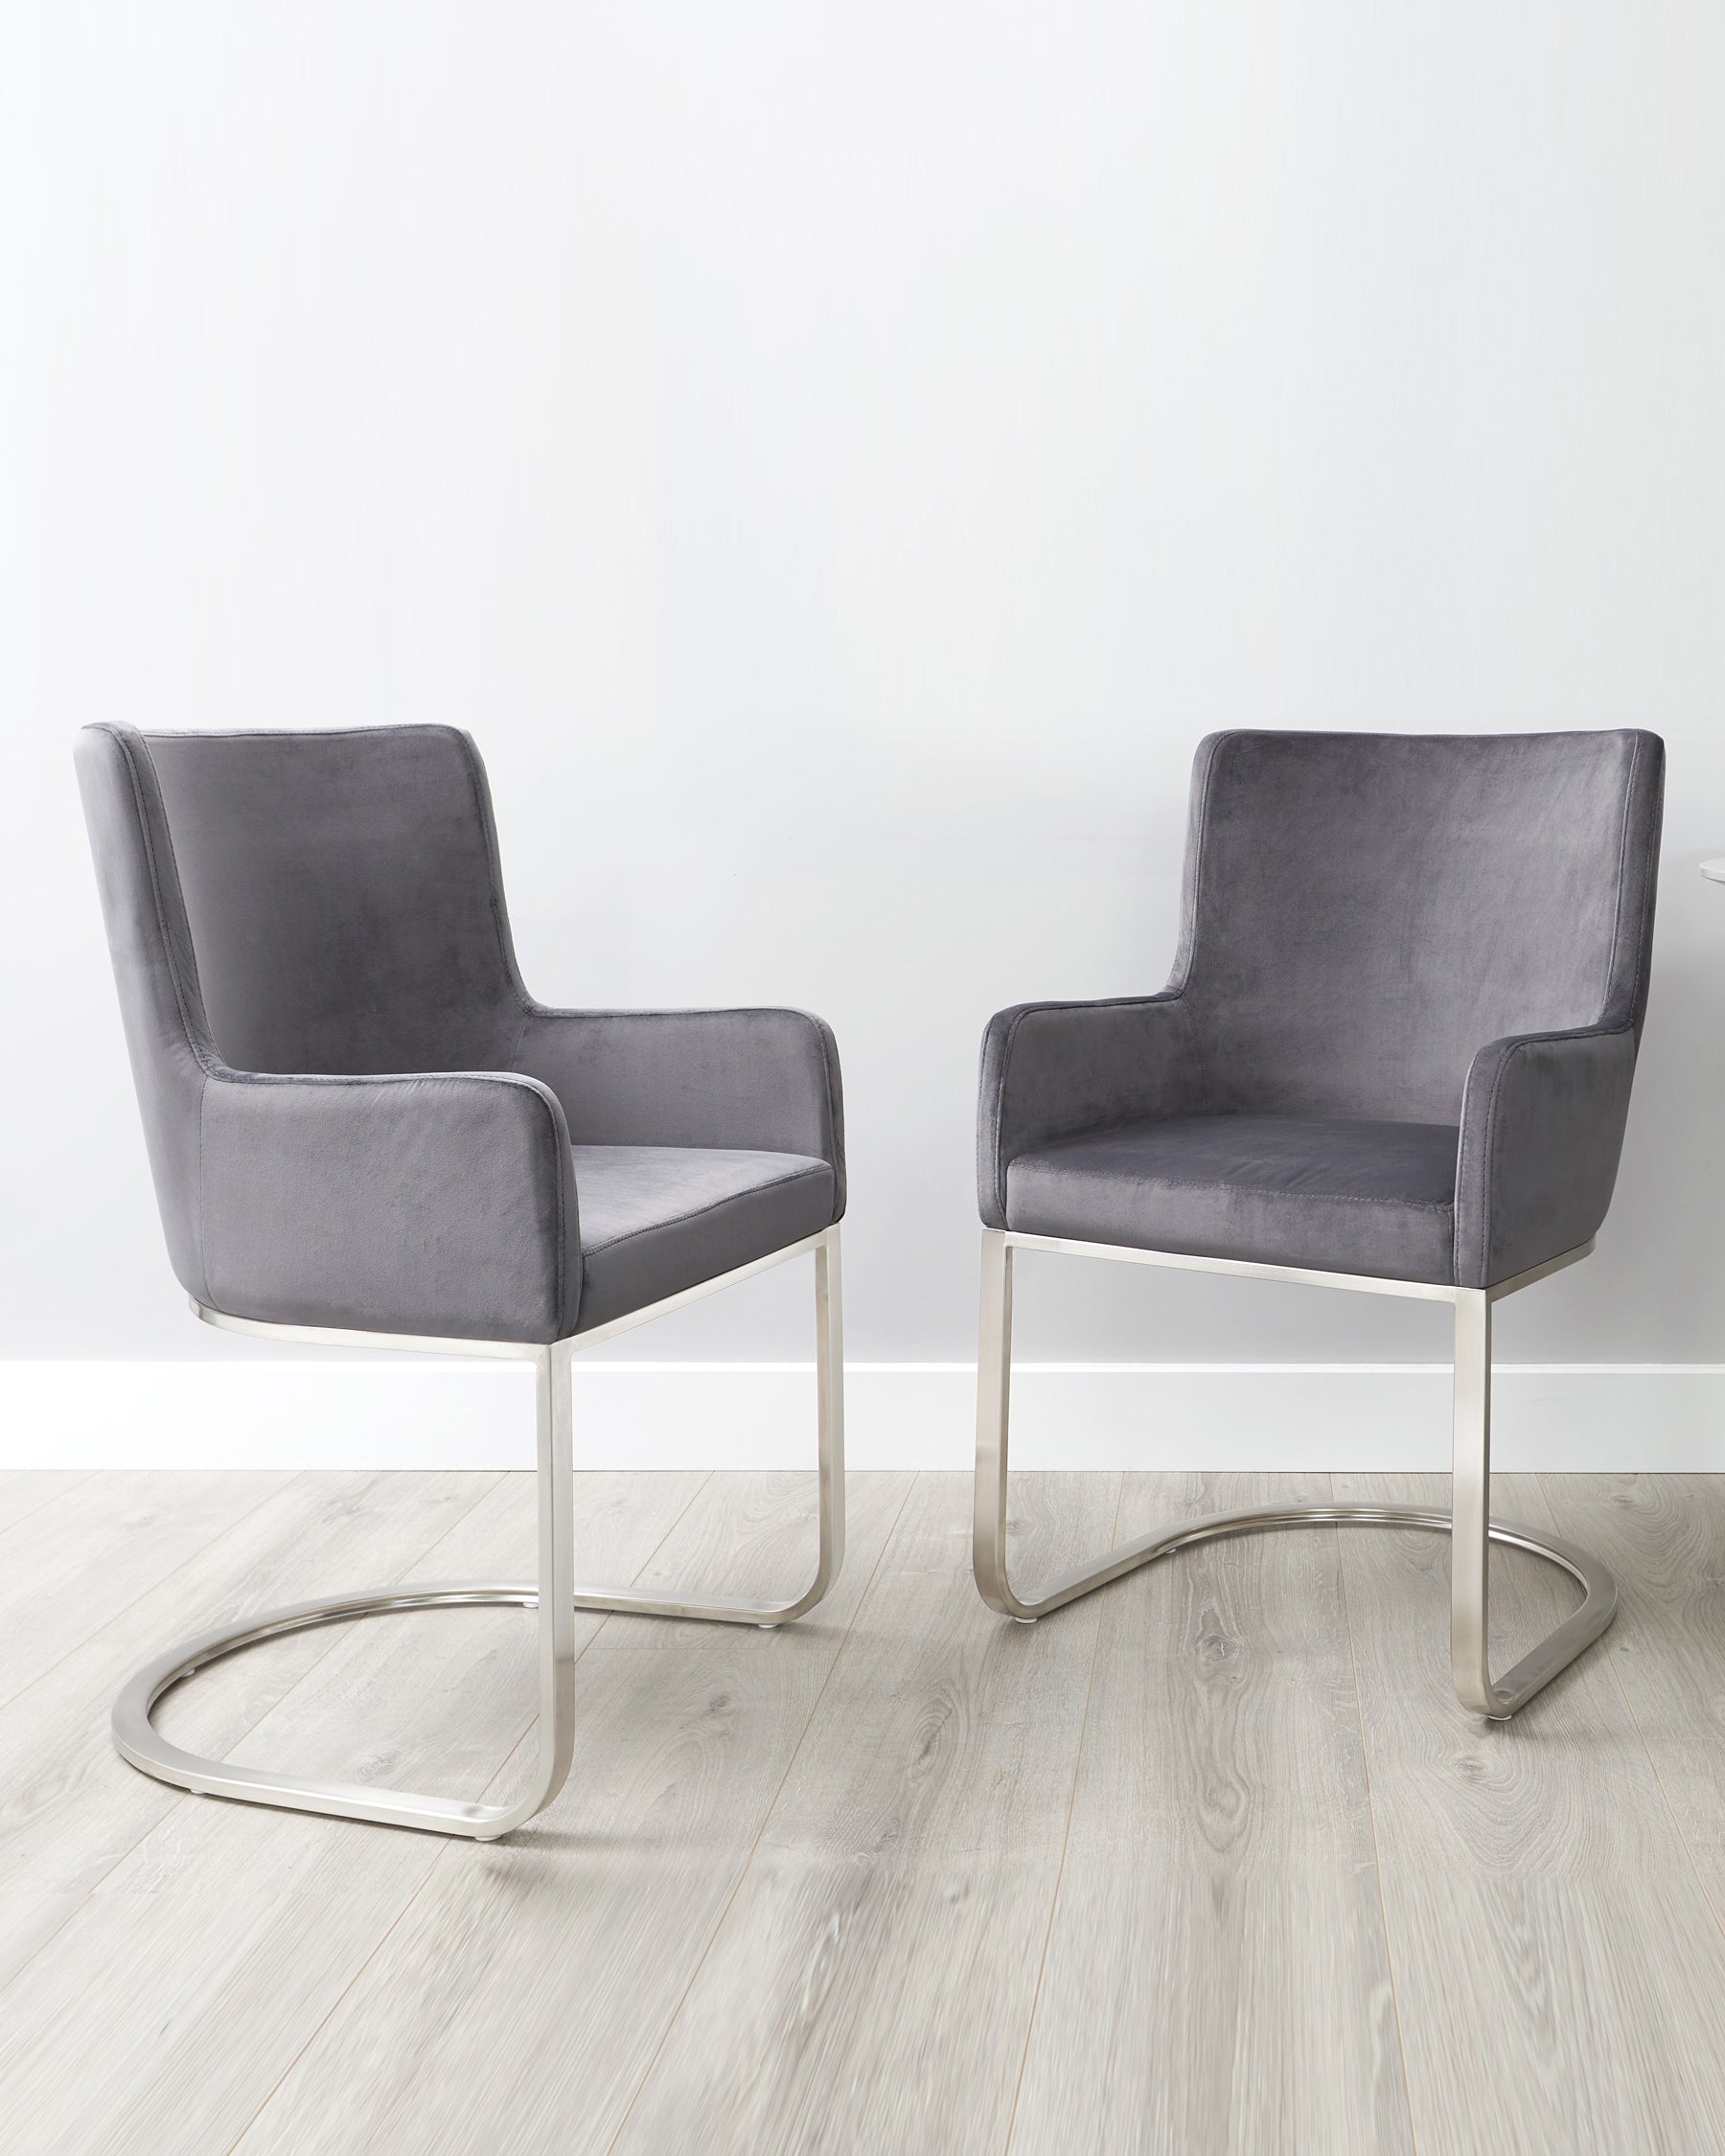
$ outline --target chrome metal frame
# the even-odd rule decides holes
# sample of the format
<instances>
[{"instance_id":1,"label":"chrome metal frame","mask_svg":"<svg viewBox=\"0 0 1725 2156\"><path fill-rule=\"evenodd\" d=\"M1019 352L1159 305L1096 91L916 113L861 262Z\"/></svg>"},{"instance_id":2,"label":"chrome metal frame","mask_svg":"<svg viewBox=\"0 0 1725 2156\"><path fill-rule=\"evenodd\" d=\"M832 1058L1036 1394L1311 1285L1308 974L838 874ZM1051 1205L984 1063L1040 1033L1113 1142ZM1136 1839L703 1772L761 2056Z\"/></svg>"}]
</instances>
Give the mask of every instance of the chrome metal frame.
<instances>
[{"instance_id":1,"label":"chrome metal frame","mask_svg":"<svg viewBox=\"0 0 1725 2156\"><path fill-rule=\"evenodd\" d=\"M1003 1615L1027 1623L1173 1550L1205 1541L1262 1529L1306 1525L1380 1525L1447 1531L1452 1535L1451 1641L1454 1686L1461 1705L1492 1720L1507 1719L1605 1630L1617 1611L1616 1580L1597 1557L1539 1530L1489 1519L1491 1316L1494 1303L1590 1254L1593 1240L1485 1291L1146 1250L990 1229L983 1231L974 1541L974 1575L984 1602ZM1454 1306L1454 1442L1451 1513L1367 1504L1299 1505L1220 1512L1184 1521L1119 1546L1096 1566L1061 1576L1033 1600L1023 1600L1011 1585L1006 1553L1013 1259L1018 1249L1445 1302ZM1580 1607L1498 1682L1491 1678L1488 1650L1489 1545L1492 1540L1546 1557L1569 1572L1584 1591Z\"/></svg>"},{"instance_id":2,"label":"chrome metal frame","mask_svg":"<svg viewBox=\"0 0 1725 2156\"><path fill-rule=\"evenodd\" d=\"M543 1345L400 1336L272 1324L231 1317L192 1303L203 1321L235 1333L300 1342L532 1362L537 1379L539 1582L483 1582L368 1589L283 1608L172 1648L136 1672L118 1696L112 1715L113 1739L124 1758L157 1779L199 1793L490 1841L524 1823L555 1798L567 1776L573 1753L574 1611L581 1609L774 1627L802 1616L821 1600L842 1569L844 1536L842 1353L840 1229L836 1225L779 1251L608 1324ZM815 1260L818 1437L818 1553L814 1578L802 1594L778 1603L687 1593L671 1596L574 1582L571 1363L577 1352L806 1253ZM170 1688L223 1655L284 1634L376 1614L479 1605L511 1605L539 1610L540 1727L537 1765L526 1788L509 1803L488 1804L256 1770L190 1754L166 1741L150 1723L152 1708Z\"/></svg>"}]
</instances>

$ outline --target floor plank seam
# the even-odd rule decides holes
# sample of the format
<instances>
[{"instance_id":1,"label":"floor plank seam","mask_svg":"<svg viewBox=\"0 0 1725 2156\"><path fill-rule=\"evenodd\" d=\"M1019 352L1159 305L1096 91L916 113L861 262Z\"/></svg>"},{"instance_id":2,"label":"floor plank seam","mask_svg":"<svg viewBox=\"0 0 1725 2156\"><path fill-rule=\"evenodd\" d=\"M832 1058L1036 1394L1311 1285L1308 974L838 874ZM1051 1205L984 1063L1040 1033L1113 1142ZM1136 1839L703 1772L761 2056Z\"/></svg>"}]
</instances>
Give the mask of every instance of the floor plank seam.
<instances>
[{"instance_id":1,"label":"floor plank seam","mask_svg":"<svg viewBox=\"0 0 1725 2156\"><path fill-rule=\"evenodd\" d=\"M1348 1643L1360 1741L1360 1752L1373 1843L1374 1865L1386 1961L1390 1973L1392 2009L1395 2026L1409 2131L1414 2156L1419 2156L1418 2127L1414 2118L1399 1992L1384 1882L1382 1857L1359 1677L1358 1662L1347 1585L1344 1529L1339 1524L1334 1529L1338 1574ZM1332 1504L1337 1501L1334 1474L1327 1477Z\"/></svg>"},{"instance_id":2,"label":"floor plank seam","mask_svg":"<svg viewBox=\"0 0 1725 2156\"><path fill-rule=\"evenodd\" d=\"M844 1587L800 1639L704 1630L702 1672L670 1692L635 1759L634 1731L680 1660L669 1635L581 1613L583 1743L564 1807L491 1856L437 1835L372 1842L370 1826L193 1800L124 1766L108 1742L109 1697L147 1643L342 1577L522 1576L532 1477L288 1474L260 1502L251 1477L93 1478L3 1548L53 1595L18 1635L15 1671L59 1647L55 1610L123 1602L1 1722L19 1755L7 1883L22 1889L0 1987L9 2131L22 2149L168 2145L225 2156L287 2149L564 2148L611 2156L679 2147L693 2117L737 2156L851 2146L919 2156L1044 2156L1045 2150L1317 2148L1331 2156L1438 2156L1469 2148L1724 2150L1725 1870L1716 1827L1725 1477L1498 1476L1505 1509L1597 1548L1621 1577L1626 1603L1596 1678L1581 1661L1544 1712L1504 1732L1455 1707L1447 1680L1447 1557L1440 1538L1330 1528L1334 1580L1307 1537L1297 1632L1242 1591L1269 1544L1239 1544L1216 1579L1093 1596L1026 1660L973 1596L968 1477L861 1477L857 1543ZM361 1778L381 1771L390 1700L446 1787L514 1789L533 1760L532 1629L516 1611L448 1640L342 1624L161 1711L230 1757L354 1754ZM740 1545L775 1579L811 1531L803 1478L585 1473L575 1487L590 1577L710 1577ZM1492 1547L1499 1654L1570 1602L1545 1571ZM1017 1537L1100 1538L1101 1476L1050 1479ZM1116 1474L1116 1538L1177 1480L1177 1514L1212 1502L1206 1479ZM1436 1477L1310 1477L1310 1495L1432 1497ZM1199 1621L1200 1672L1170 1697L1167 1611ZM1322 1673L1294 1705L1257 1685L1259 1650ZM636 1831L642 1792L678 1800L649 1844ZM1070 1726L1084 1621L1093 1626L1077 1732ZM1357 1717L1349 1738L1339 1663L1346 1644ZM423 1648L448 1682L413 1691ZM1392 2031L1405 2126L1391 2118ZM1048 1877L1062 1757L1069 1789ZM1380 1930L1362 1875L1370 1840Z\"/></svg>"},{"instance_id":3,"label":"floor plank seam","mask_svg":"<svg viewBox=\"0 0 1725 2156\"><path fill-rule=\"evenodd\" d=\"M229 2145L226 2156L233 2156L313 2045L441 1871L456 1854L468 1854L475 1845L448 1842L434 1853L424 1876L410 1892L345 1985L341 1988ZM713 1471L708 1470L631 1578L631 1585L639 1581L711 1481ZM487 1786L488 1792L507 1770L537 1726L537 1715L501 1762ZM598 1622L574 1654L575 1667L606 1630L612 1613L600 1613ZM422 1564L428 1550L413 1561ZM434 1549L445 1536L429 1547Z\"/></svg>"},{"instance_id":4,"label":"floor plank seam","mask_svg":"<svg viewBox=\"0 0 1725 2156\"><path fill-rule=\"evenodd\" d=\"M0 1699L0 1711L10 1708L102 1632L124 1617L131 1609L194 1564L200 1562L215 1545L253 1517L264 1506L303 1479L310 1471L302 1469L261 1496L254 1504L222 1525L197 1549L161 1574L68 1648L14 1692ZM74 1490L61 1495L74 1496Z\"/></svg>"},{"instance_id":5,"label":"floor plank seam","mask_svg":"<svg viewBox=\"0 0 1725 2156\"><path fill-rule=\"evenodd\" d=\"M252 1728L235 1739L222 1755L225 1760L285 1706L306 1682L365 1619L361 1617L325 1628L332 1635L322 1653L307 1665ZM399 1586L410 1571L425 1564L434 1551L485 1502L504 1479L501 1472L494 1475L486 1486L461 1513L421 1551L402 1565L386 1584Z\"/></svg>"},{"instance_id":6,"label":"floor plank seam","mask_svg":"<svg viewBox=\"0 0 1725 2156\"><path fill-rule=\"evenodd\" d=\"M4 1994L34 1962L52 1944L65 1927L79 1916L109 1877L122 1867L145 1842L176 1814L183 1805L191 1801L223 1801L219 1799L205 1799L188 1791L180 1791L168 1804L165 1810L130 1844L116 1857L113 1863L89 1887L84 1896L49 1934L44 1937L28 1958L0 1986L0 1995ZM356 1620L329 1628L334 1636L324 1649L280 1698L273 1702L264 1714L229 1747L229 1754L247 1739L286 1701L311 1671L317 1668L352 1631ZM485 1489L480 1492L457 1519L420 1552L408 1560L396 1576L397 1581L408 1571L423 1563L433 1550L484 1502L503 1477L500 1473L493 1475ZM255 1507L221 1531L226 1534L251 1517L259 1507ZM297 1475L281 1486L283 1491L290 1488L303 1478ZM174 1572L182 1569L177 1567L156 1583L158 1587L174 1576ZM199 1555L205 1554L221 1536L218 1536L204 1546ZM123 1611L116 1614L116 1617L126 1615ZM130 1769L134 1773L142 1770Z\"/></svg>"},{"instance_id":7,"label":"floor plank seam","mask_svg":"<svg viewBox=\"0 0 1725 2156\"><path fill-rule=\"evenodd\" d=\"M1048 1949L1059 1906L1066 1868L1102 1638L1102 1616L1099 1612L1090 1665L1085 1705L1075 1755L1061 1854L1038 1965L1037 1976L1021 2055L1002 2156L1010 2156L1016 2130L1024 2079L1041 2001ZM1126 1476L1119 1475L1116 1509L1111 1521L1110 1548L1118 1540L1120 1516L1124 1502Z\"/></svg>"},{"instance_id":8,"label":"floor plank seam","mask_svg":"<svg viewBox=\"0 0 1725 2156\"><path fill-rule=\"evenodd\" d=\"M635 1585L660 1553L712 1480L715 1470L708 1470L688 1500L668 1525L652 1550L631 1577L629 1584ZM503 1760L486 1786L487 1796L503 1779L522 1748L534 1733L537 1724L537 1714ZM599 1617L593 1631L575 1655L577 1663L607 1628L614 1612L587 1613Z\"/></svg>"},{"instance_id":9,"label":"floor plank seam","mask_svg":"<svg viewBox=\"0 0 1725 2156\"><path fill-rule=\"evenodd\" d=\"M71 1497L84 1484L88 1482L96 1470L68 1471L74 1478L64 1488L52 1492L8 1522L0 1533L1 1540L28 1522L37 1519L42 1512Z\"/></svg>"},{"instance_id":10,"label":"floor plank seam","mask_svg":"<svg viewBox=\"0 0 1725 2156\"><path fill-rule=\"evenodd\" d=\"M675 2007L667 2017L657 2044L643 2072L607 2148L607 2156L611 2156L622 2137L709 1956L749 1875L761 1841L778 1804L877 1577L895 1538L902 1518L921 1477L913 1472L908 1479L903 1497L848 1621L770 1801L763 1811L761 1821L733 1888L716 1920Z\"/></svg>"}]
</instances>

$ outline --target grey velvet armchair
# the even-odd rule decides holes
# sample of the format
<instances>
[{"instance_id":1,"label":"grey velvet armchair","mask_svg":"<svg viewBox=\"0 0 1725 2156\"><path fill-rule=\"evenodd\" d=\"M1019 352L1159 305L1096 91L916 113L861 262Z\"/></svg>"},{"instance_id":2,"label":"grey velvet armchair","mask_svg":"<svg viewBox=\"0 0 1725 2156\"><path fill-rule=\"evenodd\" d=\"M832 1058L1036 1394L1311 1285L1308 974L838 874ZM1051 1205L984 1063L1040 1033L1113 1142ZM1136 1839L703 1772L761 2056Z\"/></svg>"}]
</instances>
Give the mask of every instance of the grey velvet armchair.
<instances>
[{"instance_id":1,"label":"grey velvet armchair","mask_svg":"<svg viewBox=\"0 0 1725 2156\"><path fill-rule=\"evenodd\" d=\"M129 1683L114 1709L119 1749L147 1773L194 1790L490 1840L549 1803L570 1766L576 1607L776 1626L816 1604L842 1564L843 1504L840 1237L845 1184L840 1071L832 1033L818 1020L789 1010L575 1012L545 1009L524 991L510 943L486 776L467 736L438 725L318 732L153 734L103 725L80 735L76 759L169 1256L199 1317L228 1330L294 1341L524 1359L538 1371L539 1580L377 1590L281 1610L162 1654ZM579 1349L802 1252L813 1254L816 1279L819 1500L818 1556L812 1585L783 1604L582 1588L573 1580L570 1361ZM375 1612L493 1601L538 1609L540 1687L538 1767L514 1801L488 1805L257 1772L180 1752L154 1731L150 1710L168 1687L220 1654L288 1630Z\"/></svg>"},{"instance_id":2,"label":"grey velvet armchair","mask_svg":"<svg viewBox=\"0 0 1725 2156\"><path fill-rule=\"evenodd\" d=\"M1649 732L1621 731L1511 736L1419 737L1241 731L1212 736L1199 746L1193 779L1181 941L1171 981L1160 994L1106 1001L1024 1004L993 1019L982 1049L978 1177L983 1246L974 1556L978 1586L990 1607L1028 1621L1173 1549L1217 1535L1312 1522L1413 1525L1452 1531L1452 1675L1462 1705L1490 1718L1507 1718L1604 1629L1615 1611L1616 1586L1598 1560L1541 1532L1488 1519L1491 1311L1496 1301L1588 1254L1613 1194L1646 997L1663 792L1664 745ZM1012 1266L1024 1248L1415 1297L1454 1306L1455 1382L1452 1513L1337 1505L1209 1515L1141 1538L1024 1600L1010 1583L1006 1533ZM1488 1540L1532 1549L1563 1566L1585 1591L1579 1609L1499 1682L1488 1669Z\"/></svg>"}]
</instances>

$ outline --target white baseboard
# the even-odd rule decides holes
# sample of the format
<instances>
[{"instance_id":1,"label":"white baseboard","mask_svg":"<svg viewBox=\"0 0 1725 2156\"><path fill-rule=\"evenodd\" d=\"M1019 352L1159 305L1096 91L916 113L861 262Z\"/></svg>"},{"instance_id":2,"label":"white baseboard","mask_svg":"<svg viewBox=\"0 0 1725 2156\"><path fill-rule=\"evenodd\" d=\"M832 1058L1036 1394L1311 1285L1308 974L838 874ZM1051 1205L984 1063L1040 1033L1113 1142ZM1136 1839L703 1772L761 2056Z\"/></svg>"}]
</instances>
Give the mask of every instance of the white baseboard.
<instances>
[{"instance_id":1,"label":"white baseboard","mask_svg":"<svg viewBox=\"0 0 1725 2156\"><path fill-rule=\"evenodd\" d=\"M0 1362L0 1467L523 1468L532 1465L532 1376L524 1365L475 1363L261 1360L254 1363ZM1448 1369L1438 1365L1025 1365L1014 1370L1014 1463L1028 1468L1427 1471L1448 1466ZM807 1466L814 1457L814 1383L808 1364L576 1364L577 1466L765 1468ZM1725 1365L1500 1365L1494 1394L1494 1463L1506 1470L1725 1471ZM960 1364L854 1364L847 1368L847 1454L853 1467L965 1469L973 1443L974 1368Z\"/></svg>"}]
</instances>

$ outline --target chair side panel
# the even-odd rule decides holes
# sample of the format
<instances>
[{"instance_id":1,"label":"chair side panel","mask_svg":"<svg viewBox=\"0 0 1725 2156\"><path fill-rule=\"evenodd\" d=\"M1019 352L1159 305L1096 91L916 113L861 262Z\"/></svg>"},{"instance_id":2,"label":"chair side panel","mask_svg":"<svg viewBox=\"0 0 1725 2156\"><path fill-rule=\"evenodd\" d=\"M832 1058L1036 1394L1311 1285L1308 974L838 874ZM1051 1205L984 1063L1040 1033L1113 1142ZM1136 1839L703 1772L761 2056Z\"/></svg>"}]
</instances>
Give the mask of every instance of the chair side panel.
<instances>
[{"instance_id":1,"label":"chair side panel","mask_svg":"<svg viewBox=\"0 0 1725 2156\"><path fill-rule=\"evenodd\" d=\"M208 1063L208 1046L181 906L159 808L137 736L119 727L89 727L77 739L75 759L128 1051L165 1239L175 1274L188 1292L207 1301L200 1207L201 1107Z\"/></svg>"}]
</instances>

